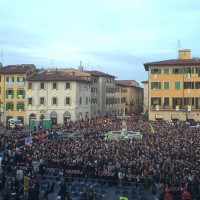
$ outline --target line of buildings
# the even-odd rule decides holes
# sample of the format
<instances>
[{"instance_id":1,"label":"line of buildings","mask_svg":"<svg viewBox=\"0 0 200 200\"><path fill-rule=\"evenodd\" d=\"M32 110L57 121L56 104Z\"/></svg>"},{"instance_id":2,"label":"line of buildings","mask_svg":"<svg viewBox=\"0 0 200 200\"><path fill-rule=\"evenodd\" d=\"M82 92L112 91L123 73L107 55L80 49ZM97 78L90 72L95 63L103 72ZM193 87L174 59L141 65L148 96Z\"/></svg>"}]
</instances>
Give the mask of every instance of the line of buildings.
<instances>
[{"instance_id":1,"label":"line of buildings","mask_svg":"<svg viewBox=\"0 0 200 200\"><path fill-rule=\"evenodd\" d=\"M165 120L178 120L185 121L189 119L192 119L196 121L200 120L200 60L199 58L191 58L191 52L188 48L184 50L180 50L177 59L173 59L161 61L145 63L144 66L145 69L148 73L148 80L142 82L144 85L144 113L149 112L149 119L152 120L162 119Z\"/></svg>"},{"instance_id":2,"label":"line of buildings","mask_svg":"<svg viewBox=\"0 0 200 200\"><path fill-rule=\"evenodd\" d=\"M98 71L86 71L80 68L79 70L70 68L66 69L37 69L35 65L18 65L0 66L0 121L4 126L10 118L20 119L25 125L28 125L31 119L52 119L52 124L63 124L70 120L84 120L86 121L93 118L97 118L105 116L113 117L117 115L122 115L124 112L129 113L138 113L142 112L143 90L135 80L116 80L116 77L112 75Z\"/></svg>"}]
</instances>

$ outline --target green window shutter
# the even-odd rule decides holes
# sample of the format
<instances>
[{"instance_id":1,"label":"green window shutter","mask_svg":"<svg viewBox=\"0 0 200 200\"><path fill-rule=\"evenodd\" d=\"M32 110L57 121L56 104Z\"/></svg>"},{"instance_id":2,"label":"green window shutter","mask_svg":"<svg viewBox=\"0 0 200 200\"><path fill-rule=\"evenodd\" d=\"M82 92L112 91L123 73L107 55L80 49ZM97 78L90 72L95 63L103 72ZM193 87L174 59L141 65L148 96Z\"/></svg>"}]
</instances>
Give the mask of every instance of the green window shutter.
<instances>
[{"instance_id":1,"label":"green window shutter","mask_svg":"<svg viewBox=\"0 0 200 200\"><path fill-rule=\"evenodd\" d=\"M18 99L19 91L19 90L17 90L17 97Z\"/></svg>"},{"instance_id":2,"label":"green window shutter","mask_svg":"<svg viewBox=\"0 0 200 200\"><path fill-rule=\"evenodd\" d=\"M24 104L22 104L22 109L24 112Z\"/></svg>"},{"instance_id":3,"label":"green window shutter","mask_svg":"<svg viewBox=\"0 0 200 200\"><path fill-rule=\"evenodd\" d=\"M23 98L25 98L25 90L23 90Z\"/></svg>"},{"instance_id":4,"label":"green window shutter","mask_svg":"<svg viewBox=\"0 0 200 200\"><path fill-rule=\"evenodd\" d=\"M23 82L25 82L25 77L23 77Z\"/></svg>"},{"instance_id":5,"label":"green window shutter","mask_svg":"<svg viewBox=\"0 0 200 200\"><path fill-rule=\"evenodd\" d=\"M9 77L6 77L6 82L9 82Z\"/></svg>"},{"instance_id":6,"label":"green window shutter","mask_svg":"<svg viewBox=\"0 0 200 200\"><path fill-rule=\"evenodd\" d=\"M158 88L161 89L161 82L158 83Z\"/></svg>"},{"instance_id":7,"label":"green window shutter","mask_svg":"<svg viewBox=\"0 0 200 200\"><path fill-rule=\"evenodd\" d=\"M192 67L191 73L194 74L194 67Z\"/></svg>"},{"instance_id":8,"label":"green window shutter","mask_svg":"<svg viewBox=\"0 0 200 200\"><path fill-rule=\"evenodd\" d=\"M0 77L0 83L1 81L1 75Z\"/></svg>"},{"instance_id":9,"label":"green window shutter","mask_svg":"<svg viewBox=\"0 0 200 200\"><path fill-rule=\"evenodd\" d=\"M183 70L184 69L180 68L180 74L183 74Z\"/></svg>"},{"instance_id":10,"label":"green window shutter","mask_svg":"<svg viewBox=\"0 0 200 200\"><path fill-rule=\"evenodd\" d=\"M187 99L185 97L184 99L184 105L188 104L187 103Z\"/></svg>"},{"instance_id":11,"label":"green window shutter","mask_svg":"<svg viewBox=\"0 0 200 200\"><path fill-rule=\"evenodd\" d=\"M194 107L194 98L192 98L192 104Z\"/></svg>"},{"instance_id":12,"label":"green window shutter","mask_svg":"<svg viewBox=\"0 0 200 200\"><path fill-rule=\"evenodd\" d=\"M194 82L192 82L192 89L194 89Z\"/></svg>"},{"instance_id":13,"label":"green window shutter","mask_svg":"<svg viewBox=\"0 0 200 200\"><path fill-rule=\"evenodd\" d=\"M154 69L151 69L151 74L154 74Z\"/></svg>"},{"instance_id":14,"label":"green window shutter","mask_svg":"<svg viewBox=\"0 0 200 200\"><path fill-rule=\"evenodd\" d=\"M175 74L175 69L173 67L172 72L172 74Z\"/></svg>"},{"instance_id":15,"label":"green window shutter","mask_svg":"<svg viewBox=\"0 0 200 200\"><path fill-rule=\"evenodd\" d=\"M170 98L166 97L164 99L164 105L170 106L169 105L169 99Z\"/></svg>"},{"instance_id":16,"label":"green window shutter","mask_svg":"<svg viewBox=\"0 0 200 200\"><path fill-rule=\"evenodd\" d=\"M198 74L198 67L196 67L196 74Z\"/></svg>"},{"instance_id":17,"label":"green window shutter","mask_svg":"<svg viewBox=\"0 0 200 200\"><path fill-rule=\"evenodd\" d=\"M19 104L17 102L16 108L18 112L19 109Z\"/></svg>"},{"instance_id":18,"label":"green window shutter","mask_svg":"<svg viewBox=\"0 0 200 200\"><path fill-rule=\"evenodd\" d=\"M161 69L158 69L158 74L161 74Z\"/></svg>"},{"instance_id":19,"label":"green window shutter","mask_svg":"<svg viewBox=\"0 0 200 200\"><path fill-rule=\"evenodd\" d=\"M19 77L17 77L17 82L19 82Z\"/></svg>"},{"instance_id":20,"label":"green window shutter","mask_svg":"<svg viewBox=\"0 0 200 200\"><path fill-rule=\"evenodd\" d=\"M154 82L151 82L151 89L155 88L154 87Z\"/></svg>"},{"instance_id":21,"label":"green window shutter","mask_svg":"<svg viewBox=\"0 0 200 200\"><path fill-rule=\"evenodd\" d=\"M187 74L187 68L184 68L184 74Z\"/></svg>"},{"instance_id":22,"label":"green window shutter","mask_svg":"<svg viewBox=\"0 0 200 200\"><path fill-rule=\"evenodd\" d=\"M0 95L1 93L1 86L0 88Z\"/></svg>"},{"instance_id":23,"label":"green window shutter","mask_svg":"<svg viewBox=\"0 0 200 200\"><path fill-rule=\"evenodd\" d=\"M8 110L8 103L6 103L6 110Z\"/></svg>"},{"instance_id":24,"label":"green window shutter","mask_svg":"<svg viewBox=\"0 0 200 200\"><path fill-rule=\"evenodd\" d=\"M6 90L6 98L8 98L8 90Z\"/></svg>"},{"instance_id":25,"label":"green window shutter","mask_svg":"<svg viewBox=\"0 0 200 200\"><path fill-rule=\"evenodd\" d=\"M164 69L164 74L169 74L169 69L167 68Z\"/></svg>"},{"instance_id":26,"label":"green window shutter","mask_svg":"<svg viewBox=\"0 0 200 200\"><path fill-rule=\"evenodd\" d=\"M12 90L12 98L14 98L14 90Z\"/></svg>"},{"instance_id":27,"label":"green window shutter","mask_svg":"<svg viewBox=\"0 0 200 200\"><path fill-rule=\"evenodd\" d=\"M169 82L164 82L164 89L169 89Z\"/></svg>"},{"instance_id":28,"label":"green window shutter","mask_svg":"<svg viewBox=\"0 0 200 200\"><path fill-rule=\"evenodd\" d=\"M12 82L14 82L14 77L12 77Z\"/></svg>"}]
</instances>

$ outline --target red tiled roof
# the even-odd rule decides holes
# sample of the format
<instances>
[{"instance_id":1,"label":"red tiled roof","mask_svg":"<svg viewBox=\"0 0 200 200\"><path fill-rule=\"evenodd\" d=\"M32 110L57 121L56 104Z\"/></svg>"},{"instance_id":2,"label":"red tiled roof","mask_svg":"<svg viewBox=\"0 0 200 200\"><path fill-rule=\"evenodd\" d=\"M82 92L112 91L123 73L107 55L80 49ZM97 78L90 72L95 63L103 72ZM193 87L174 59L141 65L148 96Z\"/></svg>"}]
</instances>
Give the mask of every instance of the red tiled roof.
<instances>
[{"instance_id":1,"label":"red tiled roof","mask_svg":"<svg viewBox=\"0 0 200 200\"><path fill-rule=\"evenodd\" d=\"M154 62L144 63L145 70L148 71L150 65L151 66L161 66L164 65L162 66L170 65L172 66L177 65L175 66L182 65L200 65L200 59L196 58L197 59L175 59L160 61Z\"/></svg>"},{"instance_id":2,"label":"red tiled roof","mask_svg":"<svg viewBox=\"0 0 200 200\"><path fill-rule=\"evenodd\" d=\"M100 71L95 70L93 71L84 71L88 73L89 73L94 76L103 77L101 76L111 77L115 77L115 76L105 73L104 73Z\"/></svg>"},{"instance_id":3,"label":"red tiled roof","mask_svg":"<svg viewBox=\"0 0 200 200\"><path fill-rule=\"evenodd\" d=\"M126 87L140 87L138 83L136 81L132 80L117 80L115 81L116 85L120 85Z\"/></svg>"},{"instance_id":4,"label":"red tiled roof","mask_svg":"<svg viewBox=\"0 0 200 200\"><path fill-rule=\"evenodd\" d=\"M29 81L76 81L87 82L91 82L87 80L86 79L75 76L73 76L62 73L54 71L55 72L49 72L51 73L44 71L43 74L40 70L39 73L36 74L26 79Z\"/></svg>"},{"instance_id":5,"label":"red tiled roof","mask_svg":"<svg viewBox=\"0 0 200 200\"><path fill-rule=\"evenodd\" d=\"M33 67L34 67L36 66L29 64L31 65L9 65L4 67L0 67L0 74L24 74L28 71Z\"/></svg>"}]
</instances>

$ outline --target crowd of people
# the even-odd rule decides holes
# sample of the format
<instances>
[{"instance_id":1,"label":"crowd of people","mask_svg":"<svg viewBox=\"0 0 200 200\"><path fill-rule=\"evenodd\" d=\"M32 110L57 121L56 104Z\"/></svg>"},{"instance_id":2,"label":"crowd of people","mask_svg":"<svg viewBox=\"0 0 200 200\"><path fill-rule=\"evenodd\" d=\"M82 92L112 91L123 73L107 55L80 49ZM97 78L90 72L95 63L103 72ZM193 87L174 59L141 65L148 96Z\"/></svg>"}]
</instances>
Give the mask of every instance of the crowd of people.
<instances>
[{"instance_id":1,"label":"crowd of people","mask_svg":"<svg viewBox=\"0 0 200 200\"><path fill-rule=\"evenodd\" d=\"M143 138L136 138L125 140L122 138L118 140L110 140L109 136L105 141L104 134L110 131L121 130L121 120L117 118L113 119L99 119L91 121L88 123L81 122L77 123L72 122L66 126L59 126L50 130L30 131L24 132L21 130L16 130L12 131L8 130L3 131L0 135L0 150L3 154L2 164L3 174L18 170L22 170L22 177L24 173L34 174L34 177L31 186L37 185L37 174L43 175L45 172L45 168L54 167L60 169L62 175L66 175L69 170L77 170L79 177L102 178L106 178L112 182L122 185L127 182L133 182L143 184L145 188L151 189L156 198L162 199L169 198L170 194L173 198L178 200L183 193L187 192L193 196L200 198L199 194L200 177L199 173L200 165L200 128L191 128L183 123L175 126L171 123L167 123L164 121L158 121L152 122L148 120L146 116L135 116L127 119L127 130L139 131L143 134ZM56 131L64 129L72 129L77 132L76 137L54 137ZM32 136L32 143L24 143L24 138ZM3 185L1 181L1 189L7 186L5 180Z\"/></svg>"}]
</instances>

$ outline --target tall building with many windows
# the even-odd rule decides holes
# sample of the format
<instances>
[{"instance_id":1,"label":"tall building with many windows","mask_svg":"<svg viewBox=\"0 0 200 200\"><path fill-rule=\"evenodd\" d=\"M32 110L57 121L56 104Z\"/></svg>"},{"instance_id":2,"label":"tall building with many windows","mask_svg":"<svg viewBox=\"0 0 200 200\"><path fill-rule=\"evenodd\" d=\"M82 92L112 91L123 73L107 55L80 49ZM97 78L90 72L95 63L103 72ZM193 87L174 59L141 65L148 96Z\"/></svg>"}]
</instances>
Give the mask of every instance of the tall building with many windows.
<instances>
[{"instance_id":1,"label":"tall building with many windows","mask_svg":"<svg viewBox=\"0 0 200 200\"><path fill-rule=\"evenodd\" d=\"M190 58L190 50L185 50L180 50L179 52L178 59L174 59L155 62L145 63L144 65L145 69L148 73L148 85L149 119L152 120L160 119L169 120L179 120L184 121L188 119L193 119L199 122L200 118L199 114L200 112L200 58Z\"/></svg>"},{"instance_id":2,"label":"tall building with many windows","mask_svg":"<svg viewBox=\"0 0 200 200\"><path fill-rule=\"evenodd\" d=\"M58 71L45 70L41 70L32 76L27 79L27 88L26 108L27 120L36 119L51 119L53 125L59 124L63 124L71 120L75 121L84 119L83 120L87 121L91 116L91 109L90 105L91 101L91 82L83 78L78 77L69 75Z\"/></svg>"},{"instance_id":3,"label":"tall building with many windows","mask_svg":"<svg viewBox=\"0 0 200 200\"><path fill-rule=\"evenodd\" d=\"M34 65L25 65L21 64L23 65L11 65L3 67L0 67L0 90L1 114L0 119L3 124L6 125L6 122L11 118L19 119L24 123L26 123L25 102L26 104L26 91L25 93L26 87L26 78L34 74L36 69Z\"/></svg>"}]
</instances>

